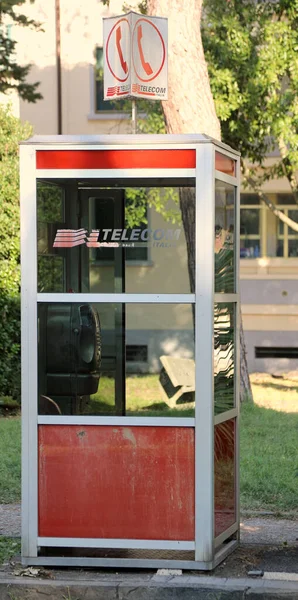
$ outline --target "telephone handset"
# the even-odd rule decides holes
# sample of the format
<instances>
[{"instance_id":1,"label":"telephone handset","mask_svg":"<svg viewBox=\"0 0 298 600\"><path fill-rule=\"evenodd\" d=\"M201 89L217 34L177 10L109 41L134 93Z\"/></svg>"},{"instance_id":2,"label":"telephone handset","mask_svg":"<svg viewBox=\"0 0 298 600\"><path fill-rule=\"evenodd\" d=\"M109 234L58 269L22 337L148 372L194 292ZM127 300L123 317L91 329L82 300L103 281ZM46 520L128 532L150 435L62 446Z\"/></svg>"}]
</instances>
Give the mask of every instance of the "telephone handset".
<instances>
[{"instance_id":1,"label":"telephone handset","mask_svg":"<svg viewBox=\"0 0 298 600\"><path fill-rule=\"evenodd\" d=\"M143 36L142 25L140 25L139 24L137 33L138 45L139 52L142 65L143 68L147 75L152 75L153 71L151 67L150 63L145 61L143 50L141 41Z\"/></svg>"},{"instance_id":2,"label":"telephone handset","mask_svg":"<svg viewBox=\"0 0 298 600\"><path fill-rule=\"evenodd\" d=\"M124 60L122 51L121 44L120 44L122 36L121 31L121 26L117 26L119 27L116 30L116 42L117 50L119 55L121 66L125 74L127 74L128 70L127 62Z\"/></svg>"}]
</instances>

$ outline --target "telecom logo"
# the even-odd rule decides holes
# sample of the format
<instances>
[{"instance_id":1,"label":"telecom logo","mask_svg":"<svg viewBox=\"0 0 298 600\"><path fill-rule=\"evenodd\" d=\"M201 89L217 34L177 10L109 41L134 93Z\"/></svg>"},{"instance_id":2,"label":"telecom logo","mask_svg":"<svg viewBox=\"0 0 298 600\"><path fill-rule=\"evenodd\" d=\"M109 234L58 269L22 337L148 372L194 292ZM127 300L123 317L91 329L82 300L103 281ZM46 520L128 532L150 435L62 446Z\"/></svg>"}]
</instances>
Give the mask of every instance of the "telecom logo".
<instances>
[{"instance_id":1,"label":"telecom logo","mask_svg":"<svg viewBox=\"0 0 298 600\"><path fill-rule=\"evenodd\" d=\"M81 245L85 245L89 248L98 248L107 247L111 248L122 247L141 247L149 243L156 247L162 248L173 247L179 239L181 233L181 229L125 229L92 229L89 235L87 229L82 228L80 229L59 229L57 230L53 245L54 248L73 248Z\"/></svg>"}]
</instances>

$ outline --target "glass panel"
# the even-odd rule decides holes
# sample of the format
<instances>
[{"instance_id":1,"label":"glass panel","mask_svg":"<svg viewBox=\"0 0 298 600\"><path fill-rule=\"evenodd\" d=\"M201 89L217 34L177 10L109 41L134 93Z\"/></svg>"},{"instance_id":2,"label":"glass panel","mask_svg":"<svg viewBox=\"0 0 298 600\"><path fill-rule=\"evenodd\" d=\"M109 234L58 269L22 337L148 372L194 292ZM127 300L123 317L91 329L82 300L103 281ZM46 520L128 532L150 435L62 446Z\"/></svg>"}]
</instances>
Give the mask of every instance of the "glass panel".
<instances>
[{"instance_id":1,"label":"glass panel","mask_svg":"<svg viewBox=\"0 0 298 600\"><path fill-rule=\"evenodd\" d=\"M240 241L240 257L241 259L246 258L258 258L260 255L260 239L256 238L250 239L245 239L241 238Z\"/></svg>"},{"instance_id":2,"label":"glass panel","mask_svg":"<svg viewBox=\"0 0 298 600\"><path fill-rule=\"evenodd\" d=\"M102 304L70 303L43 303L38 305L38 360L39 414L90 415L187 416L194 416L194 384L195 374L192 305L128 304Z\"/></svg>"},{"instance_id":3,"label":"glass panel","mask_svg":"<svg viewBox=\"0 0 298 600\"><path fill-rule=\"evenodd\" d=\"M37 203L42 207L45 187L52 203L56 198L57 190L64 195L63 210L44 216L44 210L38 209L38 254L44 258L38 273L38 292L131 293L189 293L191 289L188 266L190 260L194 275L195 261L195 188L185 188L191 200L183 226L178 192L178 188L169 187L151 188L96 188L94 180L82 183L66 180L59 186L48 187L42 182L37 189ZM233 211L226 205L226 222L231 221ZM229 239L231 232L226 236L225 249Z\"/></svg>"},{"instance_id":4,"label":"glass panel","mask_svg":"<svg viewBox=\"0 0 298 600\"><path fill-rule=\"evenodd\" d=\"M256 194L247 194L241 193L240 196L240 204L247 205L256 205L260 204L260 199L258 195Z\"/></svg>"},{"instance_id":5,"label":"glass panel","mask_svg":"<svg viewBox=\"0 0 298 600\"><path fill-rule=\"evenodd\" d=\"M235 384L234 377L234 365L235 355L234 351L235 343L235 304L231 303L223 304L215 304L214 319L214 409L215 415L224 412L233 408L235 403L234 398L234 388Z\"/></svg>"},{"instance_id":6,"label":"glass panel","mask_svg":"<svg viewBox=\"0 0 298 600\"><path fill-rule=\"evenodd\" d=\"M284 235L284 222L279 219L278 220L278 232L280 235Z\"/></svg>"},{"instance_id":7,"label":"glass panel","mask_svg":"<svg viewBox=\"0 0 298 600\"><path fill-rule=\"evenodd\" d=\"M64 279L65 281L64 273L64 261L63 257L59 256L44 256L40 255L42 256L38 256L38 282L39 280L38 292L49 293L53 291L53 290L57 293L64 293Z\"/></svg>"},{"instance_id":8,"label":"glass panel","mask_svg":"<svg viewBox=\"0 0 298 600\"><path fill-rule=\"evenodd\" d=\"M298 255L298 238L296 239L289 239L288 242L288 256L291 257L297 257Z\"/></svg>"},{"instance_id":9,"label":"glass panel","mask_svg":"<svg viewBox=\"0 0 298 600\"><path fill-rule=\"evenodd\" d=\"M291 194L277 194L277 205L292 205L294 204L293 195Z\"/></svg>"},{"instance_id":10,"label":"glass panel","mask_svg":"<svg viewBox=\"0 0 298 600\"><path fill-rule=\"evenodd\" d=\"M135 350L134 356L126 354L126 406L128 411L139 416L194 416L195 376L193 320L191 305L175 305L159 304L143 305L131 304L126 306L126 347L134 346ZM147 353L143 361L141 354L147 346Z\"/></svg>"},{"instance_id":11,"label":"glass panel","mask_svg":"<svg viewBox=\"0 0 298 600\"><path fill-rule=\"evenodd\" d=\"M284 241L280 239L279 239L277 243L276 256L279 257L283 257L284 255Z\"/></svg>"},{"instance_id":12,"label":"glass panel","mask_svg":"<svg viewBox=\"0 0 298 600\"><path fill-rule=\"evenodd\" d=\"M260 210L251 208L247 209L241 208L240 213L240 235L243 236L250 235L254 234L259 235L260 227Z\"/></svg>"},{"instance_id":13,"label":"glass panel","mask_svg":"<svg viewBox=\"0 0 298 600\"><path fill-rule=\"evenodd\" d=\"M234 418L216 426L214 436L214 486L215 508L215 537L221 534L236 522L236 496L235 441L235 435L236 423Z\"/></svg>"},{"instance_id":14,"label":"glass panel","mask_svg":"<svg viewBox=\"0 0 298 600\"><path fill-rule=\"evenodd\" d=\"M235 187L220 181L216 179L215 194L215 292L222 292L231 293L235 292L235 279L234 264L235 242L234 234L235 218Z\"/></svg>"},{"instance_id":15,"label":"glass panel","mask_svg":"<svg viewBox=\"0 0 298 600\"><path fill-rule=\"evenodd\" d=\"M289 210L288 213L288 217L292 220L297 224L298 222L298 210ZM294 234L298 236L297 232L289 226L289 235L293 235Z\"/></svg>"},{"instance_id":16,"label":"glass panel","mask_svg":"<svg viewBox=\"0 0 298 600\"><path fill-rule=\"evenodd\" d=\"M236 170L236 164L235 160L217 151L215 153L215 169L224 173L228 175L235 176Z\"/></svg>"},{"instance_id":17,"label":"glass panel","mask_svg":"<svg viewBox=\"0 0 298 600\"><path fill-rule=\"evenodd\" d=\"M38 263L38 292L55 292L57 293L65 291L65 263L63 251L57 252L53 246L53 241L57 228L61 227L64 220L64 205L65 201L63 188L54 184L44 183L39 182L37 186L37 241Z\"/></svg>"}]
</instances>

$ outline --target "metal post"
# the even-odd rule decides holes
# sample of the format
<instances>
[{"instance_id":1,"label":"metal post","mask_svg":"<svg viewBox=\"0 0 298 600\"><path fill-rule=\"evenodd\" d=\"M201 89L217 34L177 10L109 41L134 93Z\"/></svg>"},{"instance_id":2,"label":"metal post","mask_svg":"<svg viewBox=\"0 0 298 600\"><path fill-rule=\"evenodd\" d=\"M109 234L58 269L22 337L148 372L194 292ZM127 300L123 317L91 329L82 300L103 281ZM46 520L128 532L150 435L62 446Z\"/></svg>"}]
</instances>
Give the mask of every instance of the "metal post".
<instances>
[{"instance_id":1,"label":"metal post","mask_svg":"<svg viewBox=\"0 0 298 600\"><path fill-rule=\"evenodd\" d=\"M132 101L132 134L136 134L137 132L137 106L135 98L133 98Z\"/></svg>"},{"instance_id":2,"label":"metal post","mask_svg":"<svg viewBox=\"0 0 298 600\"><path fill-rule=\"evenodd\" d=\"M214 527L214 449L213 437L214 431L213 396L214 374L213 362L214 358L213 336L214 302L214 202L215 195L214 186L214 149L211 143L197 146L196 191L196 297L195 336L196 385L195 408L195 496L196 500L195 509L195 561L209 562L213 561Z\"/></svg>"}]
</instances>

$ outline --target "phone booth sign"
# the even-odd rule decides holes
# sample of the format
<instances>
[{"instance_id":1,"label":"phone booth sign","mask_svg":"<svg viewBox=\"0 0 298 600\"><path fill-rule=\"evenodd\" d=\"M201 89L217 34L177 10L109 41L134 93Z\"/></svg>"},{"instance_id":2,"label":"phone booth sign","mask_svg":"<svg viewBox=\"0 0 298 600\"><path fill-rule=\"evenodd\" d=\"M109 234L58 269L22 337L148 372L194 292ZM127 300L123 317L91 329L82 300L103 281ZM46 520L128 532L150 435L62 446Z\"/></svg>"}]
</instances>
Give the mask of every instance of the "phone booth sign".
<instances>
[{"instance_id":1,"label":"phone booth sign","mask_svg":"<svg viewBox=\"0 0 298 600\"><path fill-rule=\"evenodd\" d=\"M129 97L138 97L153 100L167 100L168 94L168 18L154 17L148 17L131 11L124 15L103 19L104 61L104 99L108 100Z\"/></svg>"},{"instance_id":2,"label":"phone booth sign","mask_svg":"<svg viewBox=\"0 0 298 600\"><path fill-rule=\"evenodd\" d=\"M212 569L237 546L239 527L238 424L239 412L239 268L239 153L204 135L193 135L67 136L34 137L20 146L22 297L22 561L27 565L38 565Z\"/></svg>"}]
</instances>

